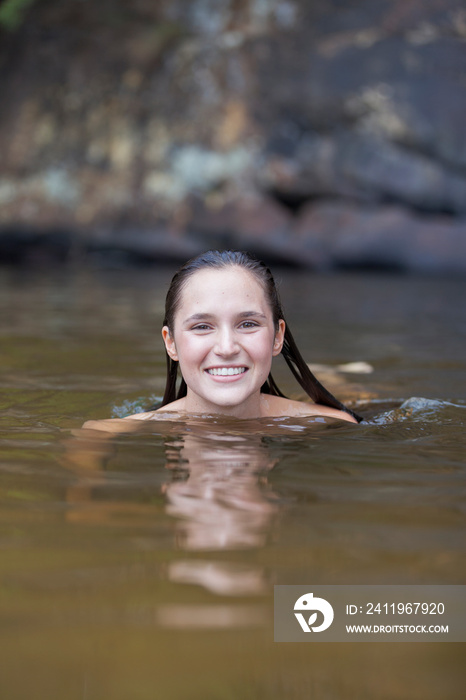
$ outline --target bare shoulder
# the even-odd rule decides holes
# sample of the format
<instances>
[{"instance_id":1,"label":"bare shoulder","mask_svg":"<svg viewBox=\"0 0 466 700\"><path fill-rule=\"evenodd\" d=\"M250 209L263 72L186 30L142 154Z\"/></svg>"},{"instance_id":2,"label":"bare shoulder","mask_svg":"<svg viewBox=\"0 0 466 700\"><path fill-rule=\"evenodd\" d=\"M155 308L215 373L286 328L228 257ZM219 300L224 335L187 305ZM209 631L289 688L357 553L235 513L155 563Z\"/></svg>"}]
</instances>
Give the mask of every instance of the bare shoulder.
<instances>
[{"instance_id":1,"label":"bare shoulder","mask_svg":"<svg viewBox=\"0 0 466 700\"><path fill-rule=\"evenodd\" d=\"M123 418L86 421L81 428L102 431L109 433L127 433L137 431L141 421L177 421L180 417L181 407L175 406L181 402L175 401L173 403L153 411L136 413Z\"/></svg>"},{"instance_id":2,"label":"bare shoulder","mask_svg":"<svg viewBox=\"0 0 466 700\"><path fill-rule=\"evenodd\" d=\"M283 416L287 416L291 417L296 416L318 416L335 418L349 422L357 423L356 419L347 412L318 404L298 401L276 396L262 395L263 401L264 416L274 417Z\"/></svg>"},{"instance_id":3,"label":"bare shoulder","mask_svg":"<svg viewBox=\"0 0 466 700\"><path fill-rule=\"evenodd\" d=\"M114 419L92 420L88 420L83 424L82 429L89 430L100 431L110 433L118 433L131 432L131 423L124 419Z\"/></svg>"},{"instance_id":4,"label":"bare shoulder","mask_svg":"<svg viewBox=\"0 0 466 700\"><path fill-rule=\"evenodd\" d=\"M152 412L154 414L164 413L168 412L183 413L185 412L185 398L181 398L163 406L159 408Z\"/></svg>"}]
</instances>

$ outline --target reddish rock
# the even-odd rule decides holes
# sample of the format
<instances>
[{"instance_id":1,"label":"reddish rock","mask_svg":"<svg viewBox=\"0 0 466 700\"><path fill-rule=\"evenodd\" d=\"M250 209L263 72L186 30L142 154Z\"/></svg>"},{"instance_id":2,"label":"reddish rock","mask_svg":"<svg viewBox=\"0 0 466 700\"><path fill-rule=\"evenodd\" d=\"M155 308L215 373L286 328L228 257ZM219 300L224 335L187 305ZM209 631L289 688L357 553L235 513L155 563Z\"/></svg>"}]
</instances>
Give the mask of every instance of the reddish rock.
<instances>
[{"instance_id":1,"label":"reddish rock","mask_svg":"<svg viewBox=\"0 0 466 700\"><path fill-rule=\"evenodd\" d=\"M408 210L392 206L369 208L340 203L317 204L304 207L296 222L293 232L296 246L312 250L322 267L368 267L394 269L402 269L466 271L466 219L458 220L448 217L426 217L416 216Z\"/></svg>"},{"instance_id":2,"label":"reddish rock","mask_svg":"<svg viewBox=\"0 0 466 700\"><path fill-rule=\"evenodd\" d=\"M191 226L194 233L203 237L206 247L231 247L244 248L261 255L268 257L277 257L286 262L302 263L294 252L292 236L293 216L288 210L269 197L265 196L251 195L236 199L222 206L207 207L201 202L197 202L192 215Z\"/></svg>"}]
</instances>

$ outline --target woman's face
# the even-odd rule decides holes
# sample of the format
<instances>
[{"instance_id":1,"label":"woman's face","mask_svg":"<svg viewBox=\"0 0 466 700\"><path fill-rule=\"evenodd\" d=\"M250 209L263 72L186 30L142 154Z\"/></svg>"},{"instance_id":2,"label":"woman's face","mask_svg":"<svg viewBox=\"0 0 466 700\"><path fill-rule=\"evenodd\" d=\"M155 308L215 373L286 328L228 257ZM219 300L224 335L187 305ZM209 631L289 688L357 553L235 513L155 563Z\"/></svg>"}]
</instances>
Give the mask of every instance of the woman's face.
<instances>
[{"instance_id":1,"label":"woman's face","mask_svg":"<svg viewBox=\"0 0 466 700\"><path fill-rule=\"evenodd\" d=\"M262 287L253 274L238 266L229 266L221 269L202 269L191 276L183 289L179 306L175 315L172 334L165 325L162 332L168 354L173 359L179 361L182 374L187 386L185 411L197 413L219 413L245 418L260 417L260 390L270 371L273 356L278 355L282 348L285 326L284 321L280 319L278 331L275 331L271 310Z\"/></svg>"}]
</instances>

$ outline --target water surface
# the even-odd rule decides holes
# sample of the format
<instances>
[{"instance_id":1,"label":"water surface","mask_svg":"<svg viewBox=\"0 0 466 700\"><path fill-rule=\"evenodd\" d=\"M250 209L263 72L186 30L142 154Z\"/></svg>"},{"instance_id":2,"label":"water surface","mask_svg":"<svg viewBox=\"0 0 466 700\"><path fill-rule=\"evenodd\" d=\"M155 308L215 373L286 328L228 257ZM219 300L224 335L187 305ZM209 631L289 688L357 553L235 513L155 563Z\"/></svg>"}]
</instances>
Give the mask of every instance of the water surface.
<instances>
[{"instance_id":1,"label":"water surface","mask_svg":"<svg viewBox=\"0 0 466 700\"><path fill-rule=\"evenodd\" d=\"M461 644L277 644L273 642L273 584L464 584L466 308L463 302L466 283L457 279L360 275L316 276L278 271L284 304L297 341L309 362L331 366L363 360L374 368L371 374L345 374L324 369L319 376L367 417L361 426L309 419L223 420L147 424L128 434L114 435L80 430L84 420L123 415L148 404L163 392L165 363L159 334L166 286L173 271L36 273L2 270L0 278L0 355L2 367L0 399L0 593L2 698L78 699L335 698L462 699L465 678ZM280 388L293 397L303 397L280 360L274 372Z\"/></svg>"}]
</instances>

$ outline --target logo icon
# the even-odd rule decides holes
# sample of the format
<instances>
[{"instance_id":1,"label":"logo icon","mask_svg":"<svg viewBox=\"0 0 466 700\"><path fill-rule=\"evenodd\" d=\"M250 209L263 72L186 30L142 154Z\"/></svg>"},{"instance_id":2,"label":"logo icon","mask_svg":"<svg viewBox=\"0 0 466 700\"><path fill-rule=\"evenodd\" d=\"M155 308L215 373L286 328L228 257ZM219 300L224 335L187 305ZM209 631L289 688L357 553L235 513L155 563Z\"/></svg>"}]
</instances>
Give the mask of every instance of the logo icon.
<instances>
[{"instance_id":1,"label":"logo icon","mask_svg":"<svg viewBox=\"0 0 466 700\"><path fill-rule=\"evenodd\" d=\"M312 593L308 593L299 597L294 606L295 616L304 632L321 632L329 628L333 621L334 617L334 612L330 603L322 598L314 597ZM323 622L318 626L313 626L318 617L317 612L323 613ZM311 613L307 621L301 612L295 611L303 611Z\"/></svg>"}]
</instances>

